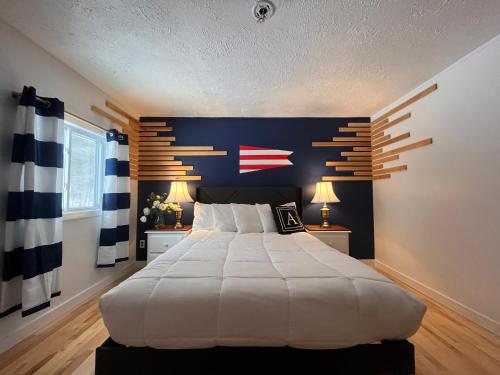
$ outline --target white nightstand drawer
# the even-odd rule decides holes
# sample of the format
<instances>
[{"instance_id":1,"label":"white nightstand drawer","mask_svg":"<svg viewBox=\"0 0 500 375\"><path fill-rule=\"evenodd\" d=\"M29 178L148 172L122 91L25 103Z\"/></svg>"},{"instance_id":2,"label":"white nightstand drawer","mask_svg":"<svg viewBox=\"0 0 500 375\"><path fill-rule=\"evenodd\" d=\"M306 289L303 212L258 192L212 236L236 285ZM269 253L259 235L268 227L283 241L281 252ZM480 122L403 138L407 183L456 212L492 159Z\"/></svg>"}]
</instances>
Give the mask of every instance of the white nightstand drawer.
<instances>
[{"instance_id":1,"label":"white nightstand drawer","mask_svg":"<svg viewBox=\"0 0 500 375\"><path fill-rule=\"evenodd\" d=\"M320 240L329 246L338 250L346 254L349 254L349 238L348 234L342 233L336 234L338 233L327 233L315 232L313 235Z\"/></svg>"},{"instance_id":2,"label":"white nightstand drawer","mask_svg":"<svg viewBox=\"0 0 500 375\"><path fill-rule=\"evenodd\" d=\"M183 239L190 234L191 230L191 226L186 226L181 230L176 230L171 226L166 226L166 229L154 230L149 230L145 232L147 235L147 263L151 262L151 261L167 251L173 247Z\"/></svg>"},{"instance_id":3,"label":"white nightstand drawer","mask_svg":"<svg viewBox=\"0 0 500 375\"><path fill-rule=\"evenodd\" d=\"M179 234L171 234L167 236L157 235L148 235L148 251L151 253L163 253L172 247L185 237L184 232Z\"/></svg>"},{"instance_id":4,"label":"white nightstand drawer","mask_svg":"<svg viewBox=\"0 0 500 375\"><path fill-rule=\"evenodd\" d=\"M305 225L306 231L327 245L345 254L349 255L349 235L351 232L350 230L342 226L338 225L332 225L329 227L325 228L319 225Z\"/></svg>"}]
</instances>

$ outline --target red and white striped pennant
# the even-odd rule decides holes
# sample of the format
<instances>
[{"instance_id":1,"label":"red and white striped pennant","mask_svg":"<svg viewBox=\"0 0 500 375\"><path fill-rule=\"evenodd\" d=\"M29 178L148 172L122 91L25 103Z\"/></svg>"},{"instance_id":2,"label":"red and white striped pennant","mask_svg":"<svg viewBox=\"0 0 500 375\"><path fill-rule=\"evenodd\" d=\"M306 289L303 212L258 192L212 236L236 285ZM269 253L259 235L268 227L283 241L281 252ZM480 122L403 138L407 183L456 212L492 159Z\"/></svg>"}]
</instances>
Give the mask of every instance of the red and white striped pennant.
<instances>
[{"instance_id":1,"label":"red and white striped pennant","mask_svg":"<svg viewBox=\"0 0 500 375\"><path fill-rule=\"evenodd\" d=\"M288 158L293 152L291 151L279 150L257 147L240 145L240 174L268 169L288 166L293 164Z\"/></svg>"}]
</instances>

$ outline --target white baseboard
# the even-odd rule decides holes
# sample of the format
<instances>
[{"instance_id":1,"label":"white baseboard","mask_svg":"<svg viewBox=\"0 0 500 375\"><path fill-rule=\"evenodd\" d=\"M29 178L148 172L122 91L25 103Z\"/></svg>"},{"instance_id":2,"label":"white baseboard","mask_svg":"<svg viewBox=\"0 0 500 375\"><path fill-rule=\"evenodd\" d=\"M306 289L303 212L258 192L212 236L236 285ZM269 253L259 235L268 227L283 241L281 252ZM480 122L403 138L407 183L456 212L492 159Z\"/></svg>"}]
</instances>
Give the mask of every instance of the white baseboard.
<instances>
[{"instance_id":1,"label":"white baseboard","mask_svg":"<svg viewBox=\"0 0 500 375\"><path fill-rule=\"evenodd\" d=\"M48 324L58 317L75 307L84 302L92 296L96 294L110 284L135 268L139 268L135 262L131 262L117 273L109 276L101 280L67 300L60 304L52 307L42 314L20 326L5 337L0 338L0 353L4 352L16 344Z\"/></svg>"},{"instance_id":2,"label":"white baseboard","mask_svg":"<svg viewBox=\"0 0 500 375\"><path fill-rule=\"evenodd\" d=\"M489 317L440 292L426 285L415 279L404 274L388 265L377 260L375 260L375 265L390 275L396 277L409 285L459 314L497 335L500 335L500 323Z\"/></svg>"}]
</instances>

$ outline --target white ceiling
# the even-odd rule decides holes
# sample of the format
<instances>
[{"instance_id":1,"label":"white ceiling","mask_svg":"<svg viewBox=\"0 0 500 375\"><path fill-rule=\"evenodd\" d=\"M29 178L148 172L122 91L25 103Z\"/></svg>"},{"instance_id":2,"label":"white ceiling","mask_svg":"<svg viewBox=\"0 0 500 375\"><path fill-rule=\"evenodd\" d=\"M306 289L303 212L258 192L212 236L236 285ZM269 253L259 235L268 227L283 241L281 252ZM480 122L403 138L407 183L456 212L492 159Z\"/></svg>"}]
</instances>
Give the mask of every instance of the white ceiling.
<instances>
[{"instance_id":1,"label":"white ceiling","mask_svg":"<svg viewBox=\"0 0 500 375\"><path fill-rule=\"evenodd\" d=\"M113 97L139 111L141 115L198 116L369 116L404 94L500 32L500 0L343 0L275 0L276 10L273 18L258 25L250 13L254 0L186 0L182 1L96 0L0 0L0 17Z\"/></svg>"}]
</instances>

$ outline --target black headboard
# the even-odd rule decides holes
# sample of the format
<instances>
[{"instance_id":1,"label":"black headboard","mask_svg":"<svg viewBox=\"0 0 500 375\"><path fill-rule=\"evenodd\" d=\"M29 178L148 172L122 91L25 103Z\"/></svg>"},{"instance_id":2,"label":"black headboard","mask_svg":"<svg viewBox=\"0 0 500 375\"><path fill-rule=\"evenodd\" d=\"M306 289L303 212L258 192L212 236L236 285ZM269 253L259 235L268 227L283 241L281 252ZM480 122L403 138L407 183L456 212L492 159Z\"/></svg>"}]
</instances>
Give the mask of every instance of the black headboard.
<instances>
[{"instance_id":1,"label":"black headboard","mask_svg":"<svg viewBox=\"0 0 500 375\"><path fill-rule=\"evenodd\" d=\"M197 200L201 203L238 203L243 204L268 203L273 207L290 202L295 202L300 215L302 215L302 197L301 188L297 187L197 187Z\"/></svg>"}]
</instances>

